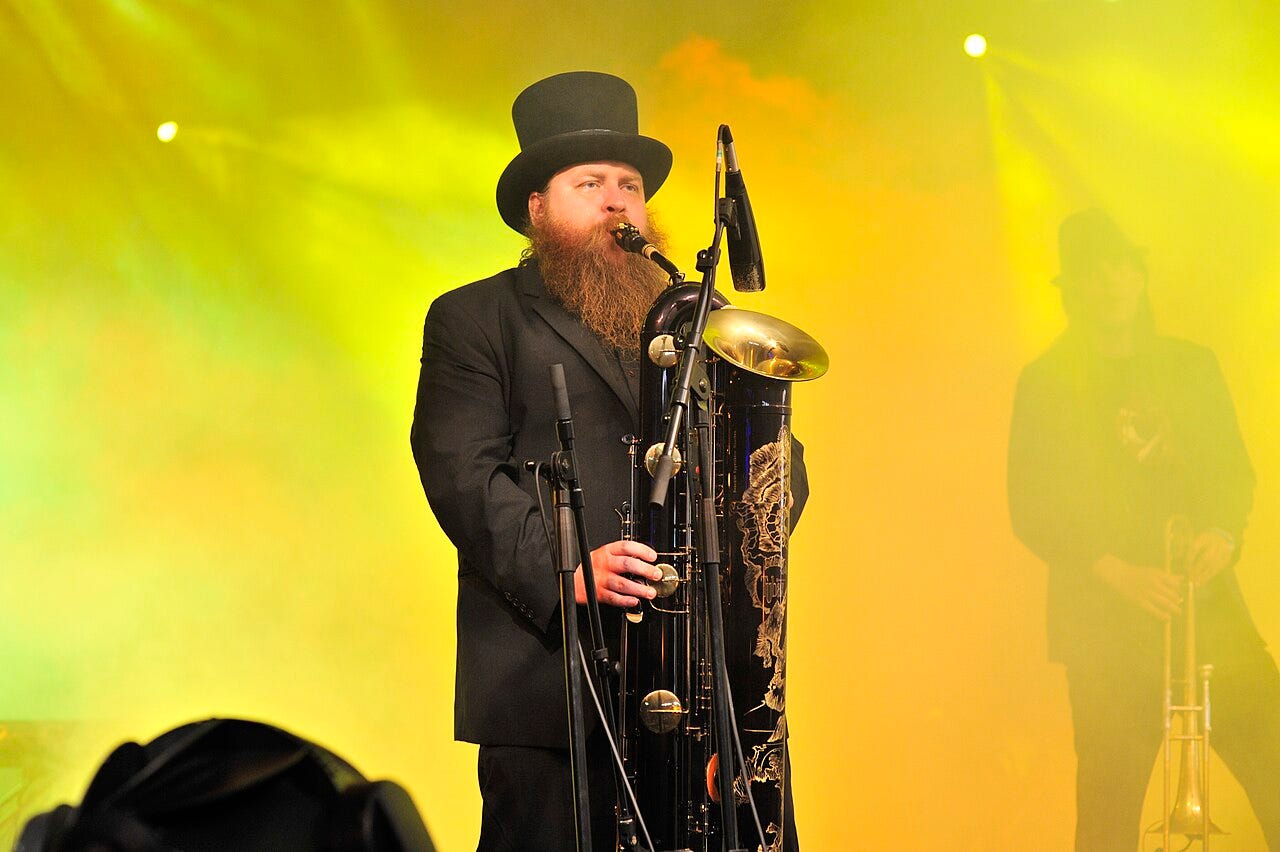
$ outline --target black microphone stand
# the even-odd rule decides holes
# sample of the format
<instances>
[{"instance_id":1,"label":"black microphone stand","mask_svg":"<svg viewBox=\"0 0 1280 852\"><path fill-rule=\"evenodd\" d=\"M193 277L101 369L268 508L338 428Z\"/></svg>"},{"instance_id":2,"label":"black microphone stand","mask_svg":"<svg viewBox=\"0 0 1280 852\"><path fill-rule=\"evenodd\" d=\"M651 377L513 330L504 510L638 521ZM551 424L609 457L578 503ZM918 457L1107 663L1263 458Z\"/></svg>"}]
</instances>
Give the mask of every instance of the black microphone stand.
<instances>
[{"instance_id":1,"label":"black microphone stand","mask_svg":"<svg viewBox=\"0 0 1280 852\"><path fill-rule=\"evenodd\" d=\"M699 375L698 389L703 401L697 408L699 493L699 519L698 554L701 561L712 658L716 747L720 758L718 780L724 848L732 852L740 848L733 782L736 764L730 707L719 579L720 549L714 501L714 440L705 411L707 387L702 339L707 325L725 228L733 226L735 211L733 199L717 197L715 229L711 246L699 252L697 266L703 277L691 327L686 335L678 379L673 389L667 415L665 440L653 479L649 502L656 507L664 506L674 465L673 452L685 416L689 410L695 372Z\"/></svg>"},{"instance_id":2,"label":"black microphone stand","mask_svg":"<svg viewBox=\"0 0 1280 852\"><path fill-rule=\"evenodd\" d=\"M576 569L573 560L573 520L569 490L559 473L561 455L558 451L554 455L549 476L553 493L556 536L555 553L560 605L570 753L570 772L574 814L576 849L580 852L592 852L590 810L587 782L586 726L583 714L583 693L582 670L572 649L580 647L574 580Z\"/></svg>"},{"instance_id":3,"label":"black microphone stand","mask_svg":"<svg viewBox=\"0 0 1280 852\"><path fill-rule=\"evenodd\" d=\"M696 267L703 275L691 327L686 337L679 367L678 379L673 389L668 409L662 454L659 458L651 487L650 504L657 508L665 504L667 492L674 468L673 453L684 418L689 408L690 392L695 367L702 359L702 337L705 331L712 298L716 271L720 257L720 246L725 228L733 223L733 201L728 198L718 198L715 229L710 247L699 252Z\"/></svg>"},{"instance_id":4,"label":"black microphone stand","mask_svg":"<svg viewBox=\"0 0 1280 852\"><path fill-rule=\"evenodd\" d=\"M598 703L606 736L613 742L617 737L617 725L608 687L613 670L605 641L599 603L596 598L591 550L586 533L585 502L577 471L572 418L562 364L552 364L550 371L557 413L557 434L560 450L553 454L551 475L555 497L558 562L570 729L571 763L579 850L590 852L590 823L586 781L585 721L582 712L582 672L573 649L580 649L572 553L574 543L580 556L591 635L590 659L595 663L596 682L603 697ZM619 840L625 849L638 848L636 825L625 790L628 784L623 766L614 763L617 778Z\"/></svg>"}]
</instances>

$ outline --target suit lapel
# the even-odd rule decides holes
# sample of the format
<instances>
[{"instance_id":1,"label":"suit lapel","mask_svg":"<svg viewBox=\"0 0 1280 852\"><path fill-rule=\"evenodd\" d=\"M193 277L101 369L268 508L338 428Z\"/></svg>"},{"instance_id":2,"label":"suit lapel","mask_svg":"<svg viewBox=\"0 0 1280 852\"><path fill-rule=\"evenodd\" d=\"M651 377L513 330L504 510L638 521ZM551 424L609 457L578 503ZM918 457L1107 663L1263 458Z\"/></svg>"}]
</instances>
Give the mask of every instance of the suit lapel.
<instances>
[{"instance_id":1,"label":"suit lapel","mask_svg":"<svg viewBox=\"0 0 1280 852\"><path fill-rule=\"evenodd\" d=\"M560 336L597 372L628 410L634 413L638 410L638 403L615 355L606 350L599 338L565 310L562 305L548 294L534 263L529 263L519 269L521 291L531 297L532 307L547 324Z\"/></svg>"}]
</instances>

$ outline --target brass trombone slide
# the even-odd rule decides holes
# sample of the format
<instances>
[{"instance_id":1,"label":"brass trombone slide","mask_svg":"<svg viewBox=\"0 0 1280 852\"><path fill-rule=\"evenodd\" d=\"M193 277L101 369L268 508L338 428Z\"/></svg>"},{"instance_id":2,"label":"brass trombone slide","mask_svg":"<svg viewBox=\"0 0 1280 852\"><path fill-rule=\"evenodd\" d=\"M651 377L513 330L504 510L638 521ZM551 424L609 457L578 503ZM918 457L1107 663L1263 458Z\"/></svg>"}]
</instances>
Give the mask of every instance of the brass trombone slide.
<instances>
[{"instance_id":1,"label":"brass trombone slide","mask_svg":"<svg viewBox=\"0 0 1280 852\"><path fill-rule=\"evenodd\" d=\"M1163 823L1154 829L1162 835L1162 852L1169 852L1171 835L1184 835L1189 842L1200 841L1202 852L1208 852L1211 835L1225 833L1210 820L1209 750L1212 725L1210 695L1210 682L1213 666L1208 664L1197 667L1196 644L1195 585L1190 575L1190 555L1194 529L1188 517L1179 515L1170 518L1165 529L1165 569L1182 579L1183 615L1181 678L1173 678L1175 637L1173 619L1167 620L1164 627L1163 662L1163 734L1162 749L1163 771ZM1175 743L1182 746L1177 789L1173 793L1172 774L1172 754ZM1180 699L1174 703L1175 684L1180 685Z\"/></svg>"}]
</instances>

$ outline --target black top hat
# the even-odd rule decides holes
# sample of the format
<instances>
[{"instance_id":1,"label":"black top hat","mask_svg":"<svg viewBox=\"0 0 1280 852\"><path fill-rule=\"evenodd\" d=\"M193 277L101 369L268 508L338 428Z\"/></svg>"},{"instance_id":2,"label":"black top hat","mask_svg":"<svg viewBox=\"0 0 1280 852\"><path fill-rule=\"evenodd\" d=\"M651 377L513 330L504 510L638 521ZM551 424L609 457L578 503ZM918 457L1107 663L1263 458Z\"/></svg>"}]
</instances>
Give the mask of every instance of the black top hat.
<instances>
[{"instance_id":1,"label":"black top hat","mask_svg":"<svg viewBox=\"0 0 1280 852\"><path fill-rule=\"evenodd\" d=\"M514 100L512 115L521 150L499 177L496 196L498 209L505 223L522 233L528 219L527 204L530 193L541 190L555 173L578 162L615 161L627 163L640 171L647 199L655 194L669 173L673 154L664 143L638 134L638 112L635 92L627 82L615 76L598 72L576 71L555 75L532 84Z\"/></svg>"},{"instance_id":2,"label":"black top hat","mask_svg":"<svg viewBox=\"0 0 1280 852\"><path fill-rule=\"evenodd\" d=\"M1060 285L1092 270L1101 261L1131 260L1141 264L1144 260L1145 250L1133 244L1106 212L1098 208L1090 208L1072 214L1064 219L1059 229L1060 274L1053 279L1053 283Z\"/></svg>"}]
</instances>

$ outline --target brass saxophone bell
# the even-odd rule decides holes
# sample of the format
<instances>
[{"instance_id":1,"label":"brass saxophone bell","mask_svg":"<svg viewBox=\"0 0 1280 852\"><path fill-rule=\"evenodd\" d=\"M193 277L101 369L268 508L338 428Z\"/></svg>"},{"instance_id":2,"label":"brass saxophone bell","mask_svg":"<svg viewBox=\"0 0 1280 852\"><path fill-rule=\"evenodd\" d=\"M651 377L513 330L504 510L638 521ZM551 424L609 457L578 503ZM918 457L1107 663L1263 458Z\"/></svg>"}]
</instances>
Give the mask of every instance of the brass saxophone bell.
<instances>
[{"instance_id":1,"label":"brass saxophone bell","mask_svg":"<svg viewBox=\"0 0 1280 852\"><path fill-rule=\"evenodd\" d=\"M829 367L829 358L825 350L813 337L791 324L768 315L726 305L710 313L703 339L710 349L739 368L765 377L789 381L809 381L823 376Z\"/></svg>"}]
</instances>

